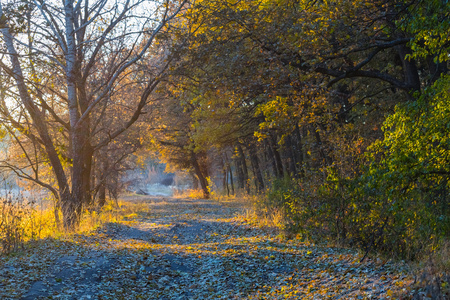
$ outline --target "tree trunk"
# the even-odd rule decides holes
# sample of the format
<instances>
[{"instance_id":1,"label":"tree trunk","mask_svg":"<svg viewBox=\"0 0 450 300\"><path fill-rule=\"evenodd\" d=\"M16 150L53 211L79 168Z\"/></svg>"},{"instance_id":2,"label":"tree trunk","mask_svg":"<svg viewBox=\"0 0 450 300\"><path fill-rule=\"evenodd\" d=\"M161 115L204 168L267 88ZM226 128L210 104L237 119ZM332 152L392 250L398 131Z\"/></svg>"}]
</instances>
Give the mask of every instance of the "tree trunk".
<instances>
[{"instance_id":1,"label":"tree trunk","mask_svg":"<svg viewBox=\"0 0 450 300\"><path fill-rule=\"evenodd\" d=\"M314 130L315 137L316 141L316 146L319 152L320 156L320 157L322 160L322 165L319 166L322 167L333 165L332 164L332 160L325 151L323 143L322 143L320 135L319 130Z\"/></svg>"},{"instance_id":2,"label":"tree trunk","mask_svg":"<svg viewBox=\"0 0 450 300\"><path fill-rule=\"evenodd\" d=\"M93 203L91 187L92 161L93 163L93 150L91 146L90 145L86 145L84 151L83 151L85 155L83 159L84 161L82 172L82 183L83 195L83 199L82 203L87 207L92 207Z\"/></svg>"},{"instance_id":3,"label":"tree trunk","mask_svg":"<svg viewBox=\"0 0 450 300\"><path fill-rule=\"evenodd\" d=\"M262 192L264 189L264 183L260 167L259 162L257 155L256 150L254 146L248 146L247 148L249 151L250 160L255 174L254 173L255 179L255 185L258 192Z\"/></svg>"},{"instance_id":4,"label":"tree trunk","mask_svg":"<svg viewBox=\"0 0 450 300\"><path fill-rule=\"evenodd\" d=\"M1 30L8 52L12 67L13 76L18 89L20 98L30 116L34 126L36 129L43 144L58 185L59 191L59 196L61 203L63 215L63 224L66 229L71 229L75 223L67 216L73 215L74 207L67 179L62 165L57 152L53 144L43 117L40 110L35 105L32 100L27 87L24 81L24 78L16 50L13 43L13 39L8 26L4 25ZM0 15L3 16L3 12L0 2Z\"/></svg>"},{"instance_id":5,"label":"tree trunk","mask_svg":"<svg viewBox=\"0 0 450 300\"><path fill-rule=\"evenodd\" d=\"M273 176L273 177L278 178L279 176L278 170L275 159L275 154L274 156L272 145L271 147L271 143L267 138L265 141L268 156L268 160L272 168Z\"/></svg>"},{"instance_id":6,"label":"tree trunk","mask_svg":"<svg viewBox=\"0 0 450 300\"><path fill-rule=\"evenodd\" d=\"M297 177L296 162L296 161L293 149L293 144L292 139L290 135L286 135L285 150L285 155L286 157L289 175L292 177Z\"/></svg>"},{"instance_id":7,"label":"tree trunk","mask_svg":"<svg viewBox=\"0 0 450 300\"><path fill-rule=\"evenodd\" d=\"M230 193L228 183L227 171L226 164L224 159L222 159L222 166L223 178L222 185L223 183L223 188L224 192L227 192L228 197Z\"/></svg>"},{"instance_id":8,"label":"tree trunk","mask_svg":"<svg viewBox=\"0 0 450 300\"><path fill-rule=\"evenodd\" d=\"M72 133L72 163L72 199L70 205L67 206L65 211L66 215L64 217L66 225L70 228L74 228L78 222L81 216L82 206L85 194L83 188L84 184L83 179L83 168L84 162L83 158L85 155L81 142L83 139L78 131L74 130Z\"/></svg>"},{"instance_id":9,"label":"tree trunk","mask_svg":"<svg viewBox=\"0 0 450 300\"><path fill-rule=\"evenodd\" d=\"M230 180L231 190L232 195L236 194L235 193L233 178L232 170L230 165L228 162L228 168L229 176Z\"/></svg>"},{"instance_id":10,"label":"tree trunk","mask_svg":"<svg viewBox=\"0 0 450 300\"><path fill-rule=\"evenodd\" d=\"M81 212L84 195L83 186L83 178L84 154L84 146L85 132L82 132L82 127L78 122L80 118L80 114L77 93L77 68L76 47L74 23L74 0L64 0L64 7L65 23L64 21L66 43L65 62L66 81L67 87L67 100L69 108L69 119L71 130L70 135L72 150L72 193L70 201L63 206L64 223L66 228L73 228L78 224Z\"/></svg>"},{"instance_id":11,"label":"tree trunk","mask_svg":"<svg viewBox=\"0 0 450 300\"><path fill-rule=\"evenodd\" d=\"M98 201L99 207L103 207L105 205L106 201L106 196L107 176L107 175L109 167L108 155L107 157L106 153L102 153L100 160L99 176L100 180L99 192Z\"/></svg>"},{"instance_id":12,"label":"tree trunk","mask_svg":"<svg viewBox=\"0 0 450 300\"><path fill-rule=\"evenodd\" d=\"M274 157L275 163L276 165L278 178L282 178L284 177L284 173L283 166L280 154L277 149L277 145L276 136L270 135L269 141Z\"/></svg>"},{"instance_id":13,"label":"tree trunk","mask_svg":"<svg viewBox=\"0 0 450 300\"><path fill-rule=\"evenodd\" d=\"M238 189L243 190L245 186L244 174L242 168L241 164L241 160L239 156L234 160L234 162L237 175Z\"/></svg>"},{"instance_id":14,"label":"tree trunk","mask_svg":"<svg viewBox=\"0 0 450 300\"><path fill-rule=\"evenodd\" d=\"M91 186L90 182L92 169L92 163L94 151L90 141L91 131L91 118L87 116L80 126L80 132L82 132L82 140L79 142L82 143L83 162L82 167L82 187L83 193L81 201L84 206L89 207L93 205L91 190ZM89 102L87 98L86 88L86 82L82 81L77 84L79 108L82 115L88 108ZM77 81L81 80L82 76L78 68L77 77L76 75Z\"/></svg>"},{"instance_id":15,"label":"tree trunk","mask_svg":"<svg viewBox=\"0 0 450 300\"><path fill-rule=\"evenodd\" d=\"M194 152L191 152L191 162L195 172L199 180L201 187L203 191L203 195L205 199L208 199L209 197L209 193L207 181L205 176L201 170L201 169L196 156Z\"/></svg>"},{"instance_id":16,"label":"tree trunk","mask_svg":"<svg viewBox=\"0 0 450 300\"><path fill-rule=\"evenodd\" d=\"M298 167L299 171L299 176L302 177L304 176L304 167L303 165L305 160L303 148L302 137L300 131L300 129L297 124L294 131L296 139L296 146L295 150L296 154Z\"/></svg>"},{"instance_id":17,"label":"tree trunk","mask_svg":"<svg viewBox=\"0 0 450 300\"><path fill-rule=\"evenodd\" d=\"M245 187L247 194L250 194L250 190L249 179L248 170L246 162L245 154L240 144L237 145L237 146L240 158L242 168L243 172Z\"/></svg>"},{"instance_id":18,"label":"tree trunk","mask_svg":"<svg viewBox=\"0 0 450 300\"><path fill-rule=\"evenodd\" d=\"M198 178L194 172L190 171L190 174L192 178L193 184L192 188L195 190L197 190L199 186L199 182Z\"/></svg>"},{"instance_id":19,"label":"tree trunk","mask_svg":"<svg viewBox=\"0 0 450 300\"><path fill-rule=\"evenodd\" d=\"M430 84L434 83L437 79L439 79L442 74L446 74L448 71L447 63L445 62L435 62L436 56L437 55L428 55L427 58L427 62L430 75Z\"/></svg>"},{"instance_id":20,"label":"tree trunk","mask_svg":"<svg viewBox=\"0 0 450 300\"><path fill-rule=\"evenodd\" d=\"M98 203L100 208L102 208L106 203L106 187L104 183L102 183L99 188L98 197Z\"/></svg>"},{"instance_id":21,"label":"tree trunk","mask_svg":"<svg viewBox=\"0 0 450 300\"><path fill-rule=\"evenodd\" d=\"M224 159L225 171L227 174L226 179L227 177L227 187L228 197L230 193L229 187L229 183L231 186L231 193L234 194L234 189L233 176L232 174L230 162L228 158L227 153L224 153Z\"/></svg>"},{"instance_id":22,"label":"tree trunk","mask_svg":"<svg viewBox=\"0 0 450 300\"><path fill-rule=\"evenodd\" d=\"M54 211L55 222L56 228L61 229L61 225L60 216L59 214L61 209L60 205L60 201L59 197L55 197L54 209L53 213Z\"/></svg>"},{"instance_id":23,"label":"tree trunk","mask_svg":"<svg viewBox=\"0 0 450 300\"><path fill-rule=\"evenodd\" d=\"M407 54L411 54L411 50L404 44L396 46L397 51L402 63L405 80L407 84L411 87L410 92L410 97L412 97L412 93L416 91L420 91L420 80L415 60L411 58L406 58Z\"/></svg>"}]
</instances>

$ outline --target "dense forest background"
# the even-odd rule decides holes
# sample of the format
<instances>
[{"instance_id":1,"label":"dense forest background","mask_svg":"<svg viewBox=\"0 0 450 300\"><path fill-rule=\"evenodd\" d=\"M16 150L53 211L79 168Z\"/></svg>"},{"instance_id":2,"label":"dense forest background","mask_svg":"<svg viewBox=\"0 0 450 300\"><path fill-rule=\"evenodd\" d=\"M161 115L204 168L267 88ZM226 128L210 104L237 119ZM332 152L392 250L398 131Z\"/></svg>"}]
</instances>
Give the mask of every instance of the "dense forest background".
<instances>
[{"instance_id":1,"label":"dense forest background","mask_svg":"<svg viewBox=\"0 0 450 300\"><path fill-rule=\"evenodd\" d=\"M450 78L448 62L450 57L450 2L441 0L344 0L176 1L159 2L138 8L145 1L114 3L99 1L94 5L69 1L61 9L51 2L22 0L0 6L1 47L0 82L0 109L3 144L1 168L49 190L53 194L56 216L61 212L65 228L75 227L84 209L104 205L108 189L115 194L124 172L151 157L166 163L169 171L184 170L206 198L222 193L229 195L257 195L257 210L261 217L277 211L283 215L283 229L304 239L334 242L405 259L414 259L447 243L450 232L449 182L450 165Z\"/></svg>"},{"instance_id":2,"label":"dense forest background","mask_svg":"<svg viewBox=\"0 0 450 300\"><path fill-rule=\"evenodd\" d=\"M208 179L211 166L222 169L223 187L227 194L240 192L267 195L258 203L261 214L269 214L275 210L283 212L286 230L301 233L306 238L333 240L362 248L368 251L376 249L390 255L411 259L427 248L436 246L449 236L449 96L448 60L449 56L449 3L439 1L199 1L189 13L184 28L174 28L171 36L176 42L188 40L188 46L173 51L180 58L158 90L165 101L156 123L160 125L158 132L151 135L164 160L179 167L193 169L207 198L210 192Z\"/></svg>"}]
</instances>

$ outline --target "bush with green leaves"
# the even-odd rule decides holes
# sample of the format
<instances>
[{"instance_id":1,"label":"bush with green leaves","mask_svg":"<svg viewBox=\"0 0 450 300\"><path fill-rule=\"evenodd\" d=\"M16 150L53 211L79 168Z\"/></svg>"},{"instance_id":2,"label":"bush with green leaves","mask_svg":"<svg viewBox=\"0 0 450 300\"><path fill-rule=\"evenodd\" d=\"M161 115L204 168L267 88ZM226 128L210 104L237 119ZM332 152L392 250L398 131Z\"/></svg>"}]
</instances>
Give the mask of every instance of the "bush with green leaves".
<instances>
[{"instance_id":1,"label":"bush with green leaves","mask_svg":"<svg viewBox=\"0 0 450 300\"><path fill-rule=\"evenodd\" d=\"M443 76L431 86L423 91L415 100L397 105L395 112L386 119L383 126L384 138L373 143L365 153L367 162L358 178L342 178L332 168L320 173L312 173L299 180L290 180L276 181L267 197L267 205L282 208L286 219L286 229L320 239L332 239L348 245L357 246L367 252L374 251L387 255L404 259L414 259L448 241L450 231L450 76Z\"/></svg>"},{"instance_id":2,"label":"bush with green leaves","mask_svg":"<svg viewBox=\"0 0 450 300\"><path fill-rule=\"evenodd\" d=\"M437 245L444 239L450 237L450 209L449 205L450 185L450 76L444 76L423 92L416 101L411 101L397 106L394 114L388 117L384 124L384 140L376 142L369 148L367 154L369 161L368 169L360 179L360 196L353 204L353 222L360 223L365 218L364 226L357 229L357 236L365 243L384 252L390 252L405 258L413 258L421 251Z\"/></svg>"},{"instance_id":3,"label":"bush with green leaves","mask_svg":"<svg viewBox=\"0 0 450 300\"><path fill-rule=\"evenodd\" d=\"M324 172L318 172L308 171L305 177L298 179L293 179L285 178L281 180L275 180L272 187L266 198L264 209L266 210L270 207L274 207L283 211L284 221L284 230L294 233L301 234L303 237L315 242L336 241L341 244L346 240L348 228L348 207L350 200L348 191L352 182L352 180L340 178L332 168Z\"/></svg>"}]
</instances>

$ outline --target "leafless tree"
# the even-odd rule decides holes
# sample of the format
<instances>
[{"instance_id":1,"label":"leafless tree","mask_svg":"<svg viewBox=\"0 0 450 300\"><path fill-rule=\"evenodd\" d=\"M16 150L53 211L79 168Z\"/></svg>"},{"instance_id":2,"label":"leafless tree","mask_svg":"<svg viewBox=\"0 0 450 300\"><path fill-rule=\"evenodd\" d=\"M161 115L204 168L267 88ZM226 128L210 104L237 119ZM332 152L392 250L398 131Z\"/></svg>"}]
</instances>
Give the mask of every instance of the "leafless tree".
<instances>
[{"instance_id":1,"label":"leafless tree","mask_svg":"<svg viewBox=\"0 0 450 300\"><path fill-rule=\"evenodd\" d=\"M0 115L12 138L16 140L27 163L20 165L4 162L3 166L15 171L19 176L30 179L51 190L59 200L62 209L64 227L70 229L77 225L82 207L90 202L90 183L92 159L94 152L112 142L136 123L144 109L152 92L158 84L162 75L170 63L170 58L156 59L159 49L155 42L170 22L180 14L185 4L186 0L94 0L65 0L61 1L39 0L25 0L18 3L0 3L0 29L2 34L0 48L10 61L0 61L1 75L13 78L13 86L2 100L0 107ZM52 184L39 177L38 166L47 162L56 184ZM137 92L126 98L118 97L124 90L133 88ZM120 118L110 116L112 107L121 111ZM105 123L104 119L109 117L109 121Z\"/></svg>"}]
</instances>

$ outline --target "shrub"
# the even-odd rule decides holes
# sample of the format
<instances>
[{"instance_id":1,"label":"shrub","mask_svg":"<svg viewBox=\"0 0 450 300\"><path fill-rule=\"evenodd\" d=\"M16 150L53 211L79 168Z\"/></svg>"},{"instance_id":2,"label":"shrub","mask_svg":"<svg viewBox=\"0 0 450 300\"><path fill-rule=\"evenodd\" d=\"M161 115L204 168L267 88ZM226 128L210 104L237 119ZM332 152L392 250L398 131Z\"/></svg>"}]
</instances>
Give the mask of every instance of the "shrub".
<instances>
[{"instance_id":1,"label":"shrub","mask_svg":"<svg viewBox=\"0 0 450 300\"><path fill-rule=\"evenodd\" d=\"M352 221L359 225L355 233L362 244L369 244L387 254L413 259L422 252L435 248L450 236L450 208L448 204L450 176L450 76L444 76L431 87L425 90L418 99L397 106L394 114L388 117L384 125L384 139L373 144L367 153L369 164L363 175L359 179L357 193L360 197L355 197L352 205L353 215Z\"/></svg>"},{"instance_id":2,"label":"shrub","mask_svg":"<svg viewBox=\"0 0 450 300\"><path fill-rule=\"evenodd\" d=\"M347 232L347 217L349 197L347 192L349 182L338 177L331 168L326 172L315 172L309 171L303 179L292 179L286 178L282 180L275 180L271 189L264 200L258 204L260 213L269 214L274 210L282 210L284 219L282 229L291 233L301 234L305 238L310 239L316 242L331 241L331 240L343 243L346 238ZM324 176L327 172L329 176Z\"/></svg>"}]
</instances>

